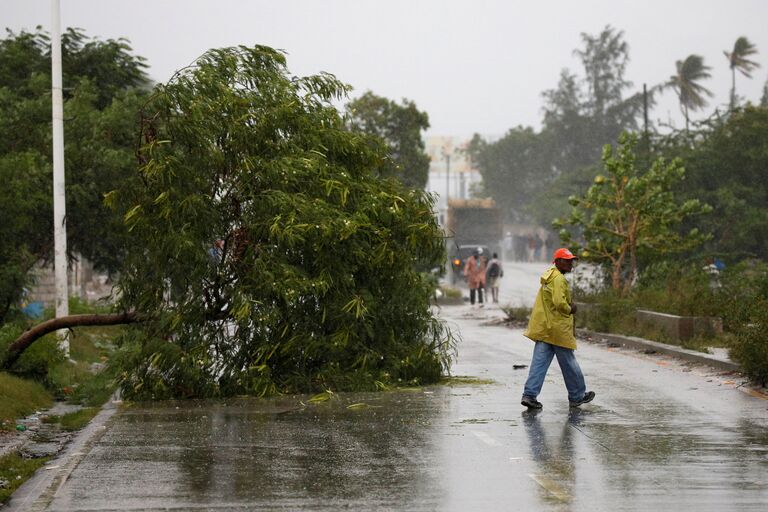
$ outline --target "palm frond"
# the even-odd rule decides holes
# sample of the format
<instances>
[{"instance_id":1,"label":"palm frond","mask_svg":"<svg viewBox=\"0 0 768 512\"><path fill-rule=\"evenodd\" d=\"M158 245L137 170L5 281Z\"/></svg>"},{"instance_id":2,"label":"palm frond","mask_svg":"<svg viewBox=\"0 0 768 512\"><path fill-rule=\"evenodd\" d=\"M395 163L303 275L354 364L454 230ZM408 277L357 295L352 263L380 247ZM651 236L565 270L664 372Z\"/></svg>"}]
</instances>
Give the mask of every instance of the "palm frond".
<instances>
[{"instance_id":1,"label":"palm frond","mask_svg":"<svg viewBox=\"0 0 768 512\"><path fill-rule=\"evenodd\" d=\"M756 46L745 37L743 36L737 39L731 52L724 51L725 56L729 61L729 65L732 70L737 70L746 77L751 78L751 72L755 69L760 67L759 63L753 60L747 58L758 53Z\"/></svg>"}]
</instances>

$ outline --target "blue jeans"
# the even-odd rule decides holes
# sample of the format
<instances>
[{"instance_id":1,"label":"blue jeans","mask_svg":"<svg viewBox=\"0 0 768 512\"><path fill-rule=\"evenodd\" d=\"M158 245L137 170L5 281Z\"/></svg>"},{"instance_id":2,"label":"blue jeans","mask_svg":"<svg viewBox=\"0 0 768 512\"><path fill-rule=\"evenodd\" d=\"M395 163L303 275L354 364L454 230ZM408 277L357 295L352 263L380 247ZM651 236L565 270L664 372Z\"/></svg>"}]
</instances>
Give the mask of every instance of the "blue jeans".
<instances>
[{"instance_id":1,"label":"blue jeans","mask_svg":"<svg viewBox=\"0 0 768 512\"><path fill-rule=\"evenodd\" d=\"M547 372L552 360L556 356L563 375L568 394L569 401L577 401L582 399L586 392L585 380L574 354L574 350L557 346L536 340L528 377L524 389L523 396L535 398L539 395Z\"/></svg>"}]
</instances>

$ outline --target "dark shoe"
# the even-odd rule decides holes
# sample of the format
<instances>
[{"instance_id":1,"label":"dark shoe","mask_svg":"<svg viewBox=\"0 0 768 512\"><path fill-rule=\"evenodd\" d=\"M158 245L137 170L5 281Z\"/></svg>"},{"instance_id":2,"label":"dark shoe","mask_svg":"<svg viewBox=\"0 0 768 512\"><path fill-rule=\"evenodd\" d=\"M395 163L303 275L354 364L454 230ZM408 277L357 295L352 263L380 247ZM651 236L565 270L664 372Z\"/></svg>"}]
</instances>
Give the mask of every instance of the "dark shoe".
<instances>
[{"instance_id":1,"label":"dark shoe","mask_svg":"<svg viewBox=\"0 0 768 512\"><path fill-rule=\"evenodd\" d=\"M521 405L522 405L530 409L540 409L544 406L534 398L529 396L523 396L521 400Z\"/></svg>"},{"instance_id":2,"label":"dark shoe","mask_svg":"<svg viewBox=\"0 0 768 512\"><path fill-rule=\"evenodd\" d=\"M588 391L580 400L576 401L569 401L570 407L578 407L583 404L591 402L595 397L595 392L591 391Z\"/></svg>"}]
</instances>

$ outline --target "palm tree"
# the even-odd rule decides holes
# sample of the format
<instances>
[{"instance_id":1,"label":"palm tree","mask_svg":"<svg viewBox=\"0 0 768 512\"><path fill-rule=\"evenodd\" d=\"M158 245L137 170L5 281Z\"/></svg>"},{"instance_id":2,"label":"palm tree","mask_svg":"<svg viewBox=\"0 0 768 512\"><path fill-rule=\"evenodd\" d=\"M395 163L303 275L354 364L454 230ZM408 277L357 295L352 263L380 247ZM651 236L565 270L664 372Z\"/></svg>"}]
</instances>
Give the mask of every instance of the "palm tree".
<instances>
[{"instance_id":1,"label":"palm tree","mask_svg":"<svg viewBox=\"0 0 768 512\"><path fill-rule=\"evenodd\" d=\"M758 63L747 58L747 57L757 54L757 48L747 38L742 36L737 39L734 45L732 52L725 51L723 52L729 62L729 66L732 72L732 82L730 106L731 110L735 109L736 101L735 78L737 70L748 78L751 78L751 71L759 67Z\"/></svg>"},{"instance_id":2,"label":"palm tree","mask_svg":"<svg viewBox=\"0 0 768 512\"><path fill-rule=\"evenodd\" d=\"M671 76L669 81L666 85L672 87L677 94L680 102L681 110L684 115L686 123L686 131L688 131L689 121L689 111L694 111L702 108L708 104L704 96L712 96L712 92L699 83L700 81L711 77L709 71L711 68L705 65L702 56L691 54L683 61L676 61L676 74Z\"/></svg>"}]
</instances>

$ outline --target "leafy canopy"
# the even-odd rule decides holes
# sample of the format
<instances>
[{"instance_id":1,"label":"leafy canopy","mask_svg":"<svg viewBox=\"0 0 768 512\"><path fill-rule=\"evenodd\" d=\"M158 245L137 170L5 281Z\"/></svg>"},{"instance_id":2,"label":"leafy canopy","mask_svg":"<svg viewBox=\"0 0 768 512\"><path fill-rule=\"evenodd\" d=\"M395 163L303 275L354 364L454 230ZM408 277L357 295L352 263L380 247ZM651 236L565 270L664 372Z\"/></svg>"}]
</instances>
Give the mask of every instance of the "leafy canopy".
<instances>
[{"instance_id":1,"label":"leafy canopy","mask_svg":"<svg viewBox=\"0 0 768 512\"><path fill-rule=\"evenodd\" d=\"M399 104L391 100L376 95L369 91L347 105L350 127L376 137L389 148L390 157L383 160L378 170L379 174L386 177L398 177L407 187L423 189L427 184L430 162L429 156L425 151L425 147L421 132L430 127L427 113L418 110L414 102L405 99Z\"/></svg>"},{"instance_id":2,"label":"leafy canopy","mask_svg":"<svg viewBox=\"0 0 768 512\"><path fill-rule=\"evenodd\" d=\"M471 158L482 174L485 193L492 197L504 209L507 219L517 221L534 219L546 223L552 222L553 212L568 210L566 199L569 191L583 186L582 174L599 162L602 147L617 140L621 131L637 129L637 118L642 112L643 100L642 94L630 94L632 83L626 79L626 71L629 61L629 47L622 32L607 25L599 34L581 34L581 46L574 51L581 63L583 72L579 75L563 69L556 87L542 93L545 103L542 131L537 132L527 127L517 127L509 130L503 138L489 143L475 135L470 147ZM651 104L658 88L651 87L648 100Z\"/></svg>"},{"instance_id":3,"label":"leafy canopy","mask_svg":"<svg viewBox=\"0 0 768 512\"><path fill-rule=\"evenodd\" d=\"M583 259L607 266L610 270L612 288L624 293L629 291L637 275L639 253L666 254L684 251L700 243L705 239L696 228L684 233L680 228L682 222L692 216L708 212L711 208L697 199L690 199L681 203L675 198L674 187L685 178L685 170L680 160L667 161L659 156L645 173L636 164L637 135L624 134L620 138L617 148L606 145L603 152L602 162L606 174L596 176L592 185L582 197L572 196L569 200L573 208L570 217L564 221L555 221L558 227L569 225L580 231L583 243L579 249ZM576 245L569 231L562 228L561 237L567 243Z\"/></svg>"},{"instance_id":4,"label":"leafy canopy","mask_svg":"<svg viewBox=\"0 0 768 512\"><path fill-rule=\"evenodd\" d=\"M84 254L101 268L114 271L119 266L122 228L121 220L102 206L103 194L119 185L133 166L138 121L136 113L143 99L146 80L142 58L133 55L125 41L90 39L77 29L67 29L62 37L68 244L70 251ZM20 298L34 264L49 258L53 248L51 154L50 43L47 35L38 28L36 32L7 33L7 37L0 40L0 184L0 294L0 323L4 320Z\"/></svg>"},{"instance_id":5,"label":"leafy canopy","mask_svg":"<svg viewBox=\"0 0 768 512\"><path fill-rule=\"evenodd\" d=\"M123 306L149 318L124 347L121 363L123 389L131 396L210 396L305 391L320 389L371 389L397 383L435 382L448 363L449 334L429 309L432 284L416 269L440 266L443 256L441 233L432 214L433 198L422 191L405 188L395 179L380 178L376 172L388 154L366 135L349 130L331 102L343 96L348 88L328 73L301 78L288 75L284 54L267 47L213 49L158 89L143 111L140 175L107 201L124 214L132 239L120 282Z\"/></svg>"},{"instance_id":6,"label":"leafy canopy","mask_svg":"<svg viewBox=\"0 0 768 512\"><path fill-rule=\"evenodd\" d=\"M768 167L768 108L748 106L743 108L738 108L721 121L700 127L696 135L696 144L691 145L689 139L680 134L676 137L672 136L663 141L665 154L681 156L686 161L687 177L684 187L678 186L678 192L682 198L698 198L712 205L714 211L700 219L701 226L714 235L705 247L710 253L716 254L730 262L746 258L763 258L768 251L768 178L765 171Z\"/></svg>"}]
</instances>

